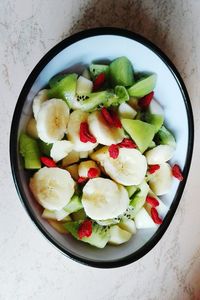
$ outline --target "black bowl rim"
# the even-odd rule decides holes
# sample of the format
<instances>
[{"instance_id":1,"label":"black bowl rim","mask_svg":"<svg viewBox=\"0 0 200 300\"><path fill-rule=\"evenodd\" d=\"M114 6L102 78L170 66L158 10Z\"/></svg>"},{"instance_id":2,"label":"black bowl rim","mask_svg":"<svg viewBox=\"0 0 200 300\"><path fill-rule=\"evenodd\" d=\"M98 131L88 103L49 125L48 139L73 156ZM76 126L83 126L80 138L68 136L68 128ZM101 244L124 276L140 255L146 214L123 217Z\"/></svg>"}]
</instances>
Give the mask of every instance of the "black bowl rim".
<instances>
[{"instance_id":1,"label":"black bowl rim","mask_svg":"<svg viewBox=\"0 0 200 300\"><path fill-rule=\"evenodd\" d=\"M121 28L105 27L100 28L94 28L79 32L63 40L53 47L38 63L28 77L22 89L17 102L13 116L10 134L10 159L12 174L17 192L22 203L30 217L37 227L48 240L64 254L74 260L85 265L100 268L114 268L123 266L134 262L148 253L159 241L167 229L174 215L181 198L185 186L189 171L193 152L194 134L194 125L192 109L188 93L184 83L179 73L174 65L170 60L160 49L147 39L140 35ZM114 261L94 261L80 257L71 253L55 240L35 217L33 212L27 200L20 180L19 171L17 167L17 146L18 139L17 135L19 122L22 108L29 91L33 83L41 71L52 58L67 47L83 39L90 37L98 36L100 35L115 35L125 37L137 41L150 49L166 64L174 77L182 94L187 113L187 116L189 132L186 162L183 170L184 180L180 183L169 211L163 223L149 241L135 252L132 254Z\"/></svg>"}]
</instances>

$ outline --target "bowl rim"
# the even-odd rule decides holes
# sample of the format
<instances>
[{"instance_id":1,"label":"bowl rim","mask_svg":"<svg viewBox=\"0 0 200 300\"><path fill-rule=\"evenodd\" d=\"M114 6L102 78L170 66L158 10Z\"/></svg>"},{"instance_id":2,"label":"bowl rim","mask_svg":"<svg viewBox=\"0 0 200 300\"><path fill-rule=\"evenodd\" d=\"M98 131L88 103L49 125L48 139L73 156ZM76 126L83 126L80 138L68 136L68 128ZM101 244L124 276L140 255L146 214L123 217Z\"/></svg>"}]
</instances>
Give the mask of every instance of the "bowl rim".
<instances>
[{"instance_id":1,"label":"bowl rim","mask_svg":"<svg viewBox=\"0 0 200 300\"><path fill-rule=\"evenodd\" d=\"M125 29L110 27L102 27L100 28L94 28L82 31L72 35L64 39L47 52L34 68L28 77L21 91L16 104L12 120L10 134L10 161L13 178L18 195L23 205L33 222L39 230L47 239L52 244L64 254L71 259L88 266L99 268L114 268L123 266L132 263L136 261L148 253L159 241L167 229L175 213L181 198L187 179L191 163L194 140L194 124L191 104L187 90L183 81L179 73L174 65L166 55L155 45L143 36ZM188 139L188 144L185 165L183 170L184 180L180 182L169 211L166 216L162 224L150 239L143 246L133 253L129 255L113 261L95 261L80 257L71 253L52 237L40 222L35 217L30 205L27 200L20 180L19 171L17 164L17 156L18 130L19 122L23 105L33 83L41 71L49 62L55 56L60 52L69 46L83 39L103 35L112 35L125 37L140 43L151 50L167 65L178 85L182 95L186 109L189 132Z\"/></svg>"}]
</instances>

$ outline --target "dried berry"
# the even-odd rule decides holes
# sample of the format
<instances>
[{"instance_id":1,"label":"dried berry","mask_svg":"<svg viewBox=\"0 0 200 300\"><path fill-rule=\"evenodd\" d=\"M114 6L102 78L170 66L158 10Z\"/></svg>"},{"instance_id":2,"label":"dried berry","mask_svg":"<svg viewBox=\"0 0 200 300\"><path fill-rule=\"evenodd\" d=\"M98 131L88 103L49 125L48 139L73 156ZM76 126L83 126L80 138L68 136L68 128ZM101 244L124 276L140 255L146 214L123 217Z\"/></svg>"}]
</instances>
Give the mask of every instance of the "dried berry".
<instances>
[{"instance_id":1,"label":"dried berry","mask_svg":"<svg viewBox=\"0 0 200 300\"><path fill-rule=\"evenodd\" d=\"M98 168L90 168L88 171L88 178L91 178L89 179L97 177L100 175L100 172Z\"/></svg>"},{"instance_id":2,"label":"dried berry","mask_svg":"<svg viewBox=\"0 0 200 300\"><path fill-rule=\"evenodd\" d=\"M84 143L90 142L92 143L96 143L96 139L89 131L89 127L87 122L82 122L80 125L80 131L79 133L80 137L80 141Z\"/></svg>"},{"instance_id":3,"label":"dried berry","mask_svg":"<svg viewBox=\"0 0 200 300\"><path fill-rule=\"evenodd\" d=\"M40 156L40 161L46 166L50 168L51 167L56 167L57 166L54 160L48 157L42 156L41 158Z\"/></svg>"},{"instance_id":4,"label":"dried berry","mask_svg":"<svg viewBox=\"0 0 200 300\"><path fill-rule=\"evenodd\" d=\"M88 220L86 220L79 226L78 231L78 235L79 239L82 239L84 237L90 237L92 233L92 221Z\"/></svg>"},{"instance_id":5,"label":"dried berry","mask_svg":"<svg viewBox=\"0 0 200 300\"><path fill-rule=\"evenodd\" d=\"M81 184L82 183L86 182L87 180L87 178L85 177L79 177L77 181L77 183Z\"/></svg>"},{"instance_id":6,"label":"dried berry","mask_svg":"<svg viewBox=\"0 0 200 300\"><path fill-rule=\"evenodd\" d=\"M143 109L147 109L149 106L153 98L154 93L153 91L151 92L147 95L140 99L138 105L139 103L139 106Z\"/></svg>"},{"instance_id":7,"label":"dried berry","mask_svg":"<svg viewBox=\"0 0 200 300\"><path fill-rule=\"evenodd\" d=\"M100 73L96 78L93 83L93 92L94 92L100 89L103 85L105 81L105 73Z\"/></svg>"},{"instance_id":8,"label":"dried berry","mask_svg":"<svg viewBox=\"0 0 200 300\"><path fill-rule=\"evenodd\" d=\"M172 173L175 178L176 178L180 181L184 180L183 179L183 175L180 168L176 163L172 168Z\"/></svg>"},{"instance_id":9,"label":"dried berry","mask_svg":"<svg viewBox=\"0 0 200 300\"><path fill-rule=\"evenodd\" d=\"M132 140L128 138L124 138L122 142L117 145L121 148L136 148L137 146Z\"/></svg>"},{"instance_id":10,"label":"dried berry","mask_svg":"<svg viewBox=\"0 0 200 300\"><path fill-rule=\"evenodd\" d=\"M114 159L116 159L118 157L119 153L119 149L118 145L114 144L111 145L111 147L110 145L108 149L110 157Z\"/></svg>"},{"instance_id":11,"label":"dried berry","mask_svg":"<svg viewBox=\"0 0 200 300\"><path fill-rule=\"evenodd\" d=\"M152 206L152 207L156 207L159 206L159 203L157 199L151 196L147 196L146 198L146 202Z\"/></svg>"},{"instance_id":12,"label":"dried berry","mask_svg":"<svg viewBox=\"0 0 200 300\"><path fill-rule=\"evenodd\" d=\"M156 164L157 165L150 165L148 169L148 172L151 174L155 173L159 168L160 170L160 165Z\"/></svg>"},{"instance_id":13,"label":"dried berry","mask_svg":"<svg viewBox=\"0 0 200 300\"><path fill-rule=\"evenodd\" d=\"M151 210L151 216L154 222L154 223L158 224L162 224L162 220L159 216L157 211L155 207L152 207Z\"/></svg>"}]
</instances>

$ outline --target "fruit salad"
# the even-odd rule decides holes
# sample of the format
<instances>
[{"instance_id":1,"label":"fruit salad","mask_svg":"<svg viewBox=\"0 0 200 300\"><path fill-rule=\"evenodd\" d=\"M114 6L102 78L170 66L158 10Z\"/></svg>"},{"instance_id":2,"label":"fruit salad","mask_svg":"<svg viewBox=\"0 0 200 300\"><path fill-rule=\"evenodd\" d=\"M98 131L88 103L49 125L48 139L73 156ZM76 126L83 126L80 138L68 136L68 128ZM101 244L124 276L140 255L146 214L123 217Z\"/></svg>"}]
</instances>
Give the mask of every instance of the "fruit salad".
<instances>
[{"instance_id":1,"label":"fruit salad","mask_svg":"<svg viewBox=\"0 0 200 300\"><path fill-rule=\"evenodd\" d=\"M100 64L92 63L80 74L63 72L50 79L48 85L34 97L32 107L33 113L26 127L26 131L21 133L19 140L19 147L24 167L30 176L29 186L34 198L40 205L42 209L42 217L56 230L62 234L67 234L80 241L102 249L108 244L119 245L129 241L139 230L160 227L169 208L159 197L169 192L174 178L182 180L183 176L178 165L171 166L168 161L173 157L176 147L176 140L164 123L164 112L154 93L157 75L153 73L149 74L134 72L132 62L126 57L118 57L109 64Z\"/></svg>"}]
</instances>

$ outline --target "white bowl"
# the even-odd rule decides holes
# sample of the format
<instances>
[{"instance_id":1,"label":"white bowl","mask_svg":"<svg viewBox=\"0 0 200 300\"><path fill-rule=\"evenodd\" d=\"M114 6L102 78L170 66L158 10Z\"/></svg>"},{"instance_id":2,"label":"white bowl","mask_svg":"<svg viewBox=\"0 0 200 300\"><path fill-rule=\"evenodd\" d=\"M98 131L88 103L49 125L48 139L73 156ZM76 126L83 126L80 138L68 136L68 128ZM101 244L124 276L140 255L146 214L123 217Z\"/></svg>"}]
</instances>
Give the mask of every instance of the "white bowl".
<instances>
[{"instance_id":1,"label":"white bowl","mask_svg":"<svg viewBox=\"0 0 200 300\"><path fill-rule=\"evenodd\" d=\"M65 254L79 262L92 266L99 267L108 268L121 266L132 262L140 258L153 248L162 236L170 223L180 200L186 181L190 165L193 147L193 120L192 111L187 91L179 74L173 65L163 52L150 42L144 38L136 34L124 30L113 28L98 28L78 33L62 41L47 53L36 66L28 78L20 94L13 117L10 140L10 155L12 171L15 184L21 200L31 218L39 229L47 239ZM162 197L164 201L170 208L161 226L156 230L138 230L136 235L127 243L120 246L107 246L103 249L99 249L80 242L69 236L62 235L55 231L45 220L41 218L41 212L28 187L28 177L27 172L23 168L18 149L18 138L20 133L24 128L32 112L32 102L33 98L40 90L46 86L50 78L61 71L68 69L72 69L79 72L83 70L84 66L89 64L93 61L99 61L112 60L120 56L127 56L132 63L136 71L145 71L157 73L158 77L155 93L155 97L165 109L165 122L168 128L174 133L177 143L177 147L176 152L171 162L178 163L183 170L184 180L180 183L174 179L172 190L168 194Z\"/></svg>"}]
</instances>

